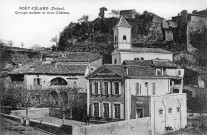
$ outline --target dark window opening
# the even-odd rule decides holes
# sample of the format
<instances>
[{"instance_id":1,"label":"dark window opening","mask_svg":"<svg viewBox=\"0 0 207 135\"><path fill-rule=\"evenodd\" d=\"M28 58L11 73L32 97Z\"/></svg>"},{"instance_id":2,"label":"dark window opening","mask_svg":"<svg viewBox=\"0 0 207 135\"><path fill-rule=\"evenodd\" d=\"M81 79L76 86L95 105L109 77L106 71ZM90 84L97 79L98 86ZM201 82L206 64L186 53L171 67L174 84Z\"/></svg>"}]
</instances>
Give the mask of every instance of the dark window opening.
<instances>
[{"instance_id":1,"label":"dark window opening","mask_svg":"<svg viewBox=\"0 0 207 135\"><path fill-rule=\"evenodd\" d=\"M120 119L120 104L114 104L115 114L115 118Z\"/></svg>"},{"instance_id":2,"label":"dark window opening","mask_svg":"<svg viewBox=\"0 0 207 135\"><path fill-rule=\"evenodd\" d=\"M115 94L119 94L119 82L115 82L114 84L115 90Z\"/></svg>"},{"instance_id":3,"label":"dark window opening","mask_svg":"<svg viewBox=\"0 0 207 135\"><path fill-rule=\"evenodd\" d=\"M104 82L105 94L108 94L108 82Z\"/></svg>"},{"instance_id":4,"label":"dark window opening","mask_svg":"<svg viewBox=\"0 0 207 135\"><path fill-rule=\"evenodd\" d=\"M109 104L107 103L102 104L104 105L104 118L109 118Z\"/></svg>"},{"instance_id":5,"label":"dark window opening","mask_svg":"<svg viewBox=\"0 0 207 135\"><path fill-rule=\"evenodd\" d=\"M117 64L117 60L115 58L114 63L115 64Z\"/></svg>"},{"instance_id":6,"label":"dark window opening","mask_svg":"<svg viewBox=\"0 0 207 135\"><path fill-rule=\"evenodd\" d=\"M98 82L94 82L95 94L98 94Z\"/></svg>"},{"instance_id":7,"label":"dark window opening","mask_svg":"<svg viewBox=\"0 0 207 135\"><path fill-rule=\"evenodd\" d=\"M124 35L123 38L123 40L126 40L126 35Z\"/></svg>"},{"instance_id":8,"label":"dark window opening","mask_svg":"<svg viewBox=\"0 0 207 135\"><path fill-rule=\"evenodd\" d=\"M67 81L62 78L58 77L59 78L55 78L51 80L51 85L67 85Z\"/></svg>"},{"instance_id":9,"label":"dark window opening","mask_svg":"<svg viewBox=\"0 0 207 135\"><path fill-rule=\"evenodd\" d=\"M94 115L95 117L99 117L99 103L94 103Z\"/></svg>"}]
</instances>

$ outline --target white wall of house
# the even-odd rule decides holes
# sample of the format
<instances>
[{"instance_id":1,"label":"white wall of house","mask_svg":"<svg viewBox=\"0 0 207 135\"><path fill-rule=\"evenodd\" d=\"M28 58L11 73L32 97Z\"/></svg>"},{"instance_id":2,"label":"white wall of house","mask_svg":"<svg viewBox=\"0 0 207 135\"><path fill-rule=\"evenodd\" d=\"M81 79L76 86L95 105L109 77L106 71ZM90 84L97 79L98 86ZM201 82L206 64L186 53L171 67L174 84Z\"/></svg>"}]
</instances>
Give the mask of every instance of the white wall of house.
<instances>
[{"instance_id":1,"label":"white wall of house","mask_svg":"<svg viewBox=\"0 0 207 135\"><path fill-rule=\"evenodd\" d=\"M152 134L162 134L166 132L165 129L165 127L172 127L174 131L175 130L178 130L185 127L187 124L187 113L186 94L184 93L180 94L170 94L159 96L151 96L151 126ZM173 109L172 110L171 113L169 112L169 108ZM159 110L163 110L161 115L159 112ZM179 110L178 112L178 108L180 108Z\"/></svg>"},{"instance_id":2,"label":"white wall of house","mask_svg":"<svg viewBox=\"0 0 207 135\"><path fill-rule=\"evenodd\" d=\"M155 84L155 95L163 95L170 92L169 87L170 83L169 85L169 79L130 79L129 86L131 94L132 95L137 95L137 81L139 84L139 95L145 96L150 95L154 95L153 92L153 81ZM146 83L148 84L145 84Z\"/></svg>"},{"instance_id":3,"label":"white wall of house","mask_svg":"<svg viewBox=\"0 0 207 135\"><path fill-rule=\"evenodd\" d=\"M81 88L82 90L80 91L85 92L86 88L86 85L87 81L84 77L84 75L80 76L81 75L76 75L72 76L74 75L69 76L71 75L66 76L56 75L25 75L25 79L26 85L28 90L34 90L39 89L46 90L51 88L54 89L60 89L62 87L69 88L73 88L74 84L74 82L76 82L76 86ZM58 78L56 77L60 77L66 80L67 81L67 85L51 85L51 80L55 78ZM35 85L34 83L34 79L36 78L40 78L41 82L39 83L42 85Z\"/></svg>"},{"instance_id":4,"label":"white wall of house","mask_svg":"<svg viewBox=\"0 0 207 135\"><path fill-rule=\"evenodd\" d=\"M205 83L201 76L198 76L198 86L202 88L205 88Z\"/></svg>"},{"instance_id":5,"label":"white wall of house","mask_svg":"<svg viewBox=\"0 0 207 135\"><path fill-rule=\"evenodd\" d=\"M179 77L184 77L184 69L166 69L166 74L170 76Z\"/></svg>"},{"instance_id":6,"label":"white wall of house","mask_svg":"<svg viewBox=\"0 0 207 135\"><path fill-rule=\"evenodd\" d=\"M120 52L119 54L119 51L114 51L112 54L112 64L116 64L114 62L115 59L117 59L117 64L122 64L124 60L134 60L136 58L140 58L138 59L144 58L144 60L147 60L158 59L156 58L161 59L167 59L171 61L173 60L173 54L159 53L145 53L129 52Z\"/></svg>"}]
</instances>

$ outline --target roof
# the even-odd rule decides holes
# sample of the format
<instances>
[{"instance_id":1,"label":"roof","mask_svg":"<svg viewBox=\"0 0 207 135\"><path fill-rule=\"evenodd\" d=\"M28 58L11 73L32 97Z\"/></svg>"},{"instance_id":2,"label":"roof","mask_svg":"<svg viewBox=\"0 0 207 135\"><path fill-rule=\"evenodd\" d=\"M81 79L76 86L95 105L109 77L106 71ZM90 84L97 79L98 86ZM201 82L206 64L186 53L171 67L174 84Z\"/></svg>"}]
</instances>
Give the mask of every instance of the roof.
<instances>
[{"instance_id":1,"label":"roof","mask_svg":"<svg viewBox=\"0 0 207 135\"><path fill-rule=\"evenodd\" d=\"M118 51L123 52L133 52L148 53L159 53L172 54L172 52L164 50L160 48L148 48L136 47L135 49L135 47L131 49L121 49Z\"/></svg>"},{"instance_id":2,"label":"roof","mask_svg":"<svg viewBox=\"0 0 207 135\"><path fill-rule=\"evenodd\" d=\"M48 54L47 57L50 56L48 57L53 57L55 61L70 62L91 62L93 61L101 58L101 55L97 54L99 53L83 52L68 52L62 53L62 52L60 53Z\"/></svg>"},{"instance_id":3,"label":"roof","mask_svg":"<svg viewBox=\"0 0 207 135\"><path fill-rule=\"evenodd\" d=\"M27 65L20 68L15 69L8 73L11 74L57 74L61 75L74 74L85 74L86 69L86 65L58 65L54 63L48 64L44 64L40 63L42 64Z\"/></svg>"},{"instance_id":4,"label":"roof","mask_svg":"<svg viewBox=\"0 0 207 135\"><path fill-rule=\"evenodd\" d=\"M119 21L115 26L116 27L121 27L132 28L132 27L126 20L122 15Z\"/></svg>"},{"instance_id":5,"label":"roof","mask_svg":"<svg viewBox=\"0 0 207 135\"><path fill-rule=\"evenodd\" d=\"M171 78L171 76L165 75L156 75L156 73L155 69L149 66L143 66L127 65L117 65L107 64L109 65L104 65L93 72L86 77L87 78L91 78L98 73L105 69L108 69L117 74L121 76L121 77L138 78Z\"/></svg>"},{"instance_id":6,"label":"roof","mask_svg":"<svg viewBox=\"0 0 207 135\"><path fill-rule=\"evenodd\" d=\"M187 69L191 70L200 74L207 74L207 67L193 66L186 66Z\"/></svg>"},{"instance_id":7,"label":"roof","mask_svg":"<svg viewBox=\"0 0 207 135\"><path fill-rule=\"evenodd\" d=\"M169 67L174 68L178 66L173 62L168 60L161 60L157 59L159 60L126 60L122 63L125 65L130 65L145 66L160 67Z\"/></svg>"}]
</instances>

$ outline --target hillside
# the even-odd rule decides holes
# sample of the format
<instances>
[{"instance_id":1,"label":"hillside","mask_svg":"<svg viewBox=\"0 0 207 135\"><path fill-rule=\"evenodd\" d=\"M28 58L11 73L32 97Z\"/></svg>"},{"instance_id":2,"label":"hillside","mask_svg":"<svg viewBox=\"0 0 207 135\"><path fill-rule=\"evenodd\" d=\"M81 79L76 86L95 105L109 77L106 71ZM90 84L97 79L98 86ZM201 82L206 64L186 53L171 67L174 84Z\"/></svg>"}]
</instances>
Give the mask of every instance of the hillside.
<instances>
[{"instance_id":1,"label":"hillside","mask_svg":"<svg viewBox=\"0 0 207 135\"><path fill-rule=\"evenodd\" d=\"M95 51L100 53L101 54L110 54L113 49L113 28L116 24L118 22L118 18L112 17L111 18L107 18L101 19L102 18L97 18L93 21L89 22L75 23L71 23L61 32L59 41L58 50L62 50L62 51L66 50L71 51ZM152 13L148 13L146 10L144 13L140 15L136 15L135 18L131 19L127 19L127 20L132 27L132 44L135 46L142 46L145 44L155 44L160 42L163 40L163 36L161 24L162 24L163 18L160 17Z\"/></svg>"}]
</instances>

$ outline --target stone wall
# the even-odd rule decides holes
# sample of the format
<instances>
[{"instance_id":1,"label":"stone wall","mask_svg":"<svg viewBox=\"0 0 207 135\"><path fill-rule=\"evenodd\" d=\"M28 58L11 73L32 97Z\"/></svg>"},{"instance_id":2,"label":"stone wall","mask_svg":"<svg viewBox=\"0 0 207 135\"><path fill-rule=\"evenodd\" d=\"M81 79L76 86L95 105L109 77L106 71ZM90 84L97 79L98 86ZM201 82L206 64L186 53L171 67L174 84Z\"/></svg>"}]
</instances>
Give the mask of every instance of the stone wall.
<instances>
[{"instance_id":1,"label":"stone wall","mask_svg":"<svg viewBox=\"0 0 207 135\"><path fill-rule=\"evenodd\" d=\"M49 108L31 108L30 110L29 108L28 114L28 118L36 118L49 116ZM25 117L26 115L26 110L13 110L15 111L11 111L10 115L18 116L21 117Z\"/></svg>"},{"instance_id":2,"label":"stone wall","mask_svg":"<svg viewBox=\"0 0 207 135\"><path fill-rule=\"evenodd\" d=\"M105 124L93 125L78 127L80 126L73 126L72 135L84 135L88 134L93 135L120 135L138 135L136 134L145 135L150 135L151 132L150 127L150 117L147 117L143 118L131 120L122 121L110 123Z\"/></svg>"}]
</instances>

